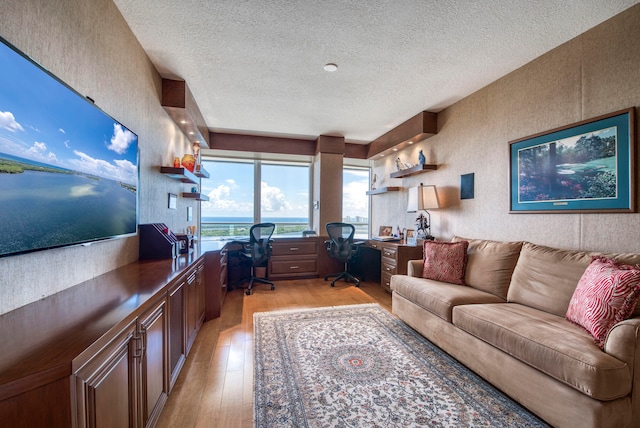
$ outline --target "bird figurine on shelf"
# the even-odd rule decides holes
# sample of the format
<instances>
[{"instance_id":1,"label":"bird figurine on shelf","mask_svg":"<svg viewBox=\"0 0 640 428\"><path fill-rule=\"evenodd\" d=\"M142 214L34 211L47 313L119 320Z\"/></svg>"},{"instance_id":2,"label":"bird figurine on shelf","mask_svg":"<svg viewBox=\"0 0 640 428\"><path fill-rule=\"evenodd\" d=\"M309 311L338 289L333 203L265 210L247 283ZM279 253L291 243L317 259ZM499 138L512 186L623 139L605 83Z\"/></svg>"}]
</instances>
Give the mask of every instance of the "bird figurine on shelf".
<instances>
[{"instance_id":1,"label":"bird figurine on shelf","mask_svg":"<svg viewBox=\"0 0 640 428\"><path fill-rule=\"evenodd\" d=\"M419 162L420 165L424 165L426 161L425 154L424 156L422 149L421 151L420 149L418 158Z\"/></svg>"},{"instance_id":2,"label":"bird figurine on shelf","mask_svg":"<svg viewBox=\"0 0 640 428\"><path fill-rule=\"evenodd\" d=\"M369 190L374 190L376 189L377 175L378 174L374 174L374 175L371 182L371 189Z\"/></svg>"}]
</instances>

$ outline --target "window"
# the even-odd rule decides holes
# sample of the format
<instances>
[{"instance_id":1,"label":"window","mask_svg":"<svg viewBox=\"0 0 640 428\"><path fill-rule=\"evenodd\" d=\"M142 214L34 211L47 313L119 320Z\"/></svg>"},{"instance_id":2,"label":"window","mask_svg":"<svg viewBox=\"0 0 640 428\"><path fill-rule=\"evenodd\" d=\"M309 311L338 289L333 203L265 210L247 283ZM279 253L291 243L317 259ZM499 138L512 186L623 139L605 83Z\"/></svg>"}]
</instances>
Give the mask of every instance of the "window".
<instances>
[{"instance_id":1,"label":"window","mask_svg":"<svg viewBox=\"0 0 640 428\"><path fill-rule=\"evenodd\" d=\"M368 238L369 234L369 197L365 194L369 188L370 178L370 168L364 168L345 166L343 169L343 195L342 210L343 222L352 223L356 228L355 236L359 238Z\"/></svg>"},{"instance_id":2,"label":"window","mask_svg":"<svg viewBox=\"0 0 640 428\"><path fill-rule=\"evenodd\" d=\"M203 240L224 240L238 238L248 238L251 224L263 222L272 222L276 224L275 236L301 236L302 231L309 228L310 168L308 163L291 163L254 160L245 160L203 159L203 166L210 174L210 179L202 179L202 190L211 200L201 203L201 236Z\"/></svg>"}]
</instances>

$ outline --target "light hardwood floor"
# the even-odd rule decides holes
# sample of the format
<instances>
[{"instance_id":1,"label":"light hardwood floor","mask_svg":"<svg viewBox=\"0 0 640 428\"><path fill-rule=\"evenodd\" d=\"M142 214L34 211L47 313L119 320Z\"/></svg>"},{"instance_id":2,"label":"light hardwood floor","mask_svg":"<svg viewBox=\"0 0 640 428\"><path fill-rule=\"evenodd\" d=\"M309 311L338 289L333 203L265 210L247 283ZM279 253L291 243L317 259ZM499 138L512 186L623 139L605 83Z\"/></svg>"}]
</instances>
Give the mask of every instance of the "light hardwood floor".
<instances>
[{"instance_id":1,"label":"light hardwood floor","mask_svg":"<svg viewBox=\"0 0 640 428\"><path fill-rule=\"evenodd\" d=\"M333 288L322 279L289 281L275 281L276 289L271 291L267 285L257 284L252 296L246 296L243 289L233 290L227 293L220 318L204 323L161 415L158 427L251 428L253 411L253 313L298 308L307 308L368 303L378 303L384 308L391 312L391 296L376 282L361 282L360 288L340 281Z\"/></svg>"}]
</instances>

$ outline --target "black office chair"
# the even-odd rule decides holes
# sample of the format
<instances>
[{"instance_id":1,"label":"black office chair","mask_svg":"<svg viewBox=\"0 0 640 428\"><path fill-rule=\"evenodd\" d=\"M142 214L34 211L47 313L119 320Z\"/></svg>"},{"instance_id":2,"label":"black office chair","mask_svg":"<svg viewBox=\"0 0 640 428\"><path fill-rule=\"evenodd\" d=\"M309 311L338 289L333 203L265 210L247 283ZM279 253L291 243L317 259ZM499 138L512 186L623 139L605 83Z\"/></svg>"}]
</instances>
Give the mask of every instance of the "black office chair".
<instances>
[{"instance_id":1,"label":"black office chair","mask_svg":"<svg viewBox=\"0 0 640 428\"><path fill-rule=\"evenodd\" d=\"M348 272L348 267L349 263L359 252L360 246L354 243L354 238L355 228L352 224L339 222L326 223L326 230L329 236L330 240L324 241L330 256L343 262L344 264L344 271L340 273L325 275L325 282L331 277L336 277L331 283L332 288L337 280L343 279L346 281L350 281L354 282L355 286L359 288L360 280Z\"/></svg>"},{"instance_id":2,"label":"black office chair","mask_svg":"<svg viewBox=\"0 0 640 428\"><path fill-rule=\"evenodd\" d=\"M271 285L271 290L275 289L274 283L267 280L268 268L268 263L271 255L272 247L272 242L271 237L275 229L275 224L271 223L254 224L250 229L250 239L249 243L245 243L244 252L240 255L246 260L251 262L251 277L249 285L246 291L246 295L250 295L254 282L258 282ZM265 274L264 278L256 277L256 267L265 267Z\"/></svg>"}]
</instances>

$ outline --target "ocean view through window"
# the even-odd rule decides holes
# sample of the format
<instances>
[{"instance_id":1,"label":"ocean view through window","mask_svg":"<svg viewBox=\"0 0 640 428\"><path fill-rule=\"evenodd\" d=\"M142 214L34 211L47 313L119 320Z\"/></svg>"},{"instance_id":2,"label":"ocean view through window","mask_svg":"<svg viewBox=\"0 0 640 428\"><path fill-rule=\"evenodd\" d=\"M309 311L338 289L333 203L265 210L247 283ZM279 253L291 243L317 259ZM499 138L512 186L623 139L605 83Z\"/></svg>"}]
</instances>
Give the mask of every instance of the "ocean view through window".
<instances>
[{"instance_id":1,"label":"ocean view through window","mask_svg":"<svg viewBox=\"0 0 640 428\"><path fill-rule=\"evenodd\" d=\"M277 225L273 237L302 236L302 231L309 229L310 167L308 163L271 162L255 160L206 159L202 162L205 169L210 172L211 178L202 180L202 192L209 196L209 201L201 203L201 240L220 241L238 239L248 239L251 225L262 222L272 222Z\"/></svg>"}]
</instances>

